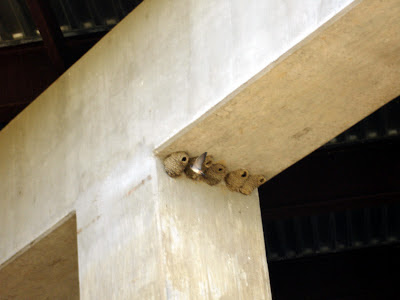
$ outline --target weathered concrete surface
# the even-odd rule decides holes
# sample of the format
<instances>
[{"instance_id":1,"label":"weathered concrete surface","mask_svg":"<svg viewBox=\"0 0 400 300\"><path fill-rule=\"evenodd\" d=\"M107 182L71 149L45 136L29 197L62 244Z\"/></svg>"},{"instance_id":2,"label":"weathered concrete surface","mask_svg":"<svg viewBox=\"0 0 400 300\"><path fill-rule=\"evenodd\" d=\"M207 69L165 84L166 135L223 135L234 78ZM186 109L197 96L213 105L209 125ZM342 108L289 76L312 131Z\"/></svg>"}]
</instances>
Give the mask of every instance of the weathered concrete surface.
<instances>
[{"instance_id":1,"label":"weathered concrete surface","mask_svg":"<svg viewBox=\"0 0 400 300\"><path fill-rule=\"evenodd\" d=\"M350 2L346 0L310 1L300 4L297 0L275 1L164 1L146 0L4 129L0 133L0 264L5 261L71 211L77 212L80 295L82 299L167 299L190 294L190 299L214 299L220 296L249 299L254 295L267 298L269 294L265 260L261 238L261 226L255 196L247 197L203 185L195 188L196 193L205 192L192 200L182 201L190 189L191 182L168 181L153 154L154 148L207 111ZM184 258L197 256L188 243L176 243L171 240L175 229L183 242L190 241L205 252L200 257L205 264L196 263L197 277L191 270L192 264ZM195 209L190 215L199 219L183 218L189 204ZM249 202L249 209L238 216L244 200ZM200 223L215 222L215 228L210 224L204 224L204 233L200 236ZM223 282L219 276L226 276L238 283ZM163 207L170 202L173 210ZM208 280L209 287L201 286ZM180 273L183 281L177 282Z\"/></svg>"},{"instance_id":2,"label":"weathered concrete surface","mask_svg":"<svg viewBox=\"0 0 400 300\"><path fill-rule=\"evenodd\" d=\"M396 0L381 1L364 0L336 21L319 30L315 35L296 47L273 66L269 66L254 79L229 96L224 103L212 109L196 122L157 149L158 154L162 157L168 153L183 149L198 155L206 150L218 159L224 159L230 169L247 168L251 172L265 174L269 179L321 146L377 109L400 94L400 1Z\"/></svg>"},{"instance_id":3,"label":"weathered concrete surface","mask_svg":"<svg viewBox=\"0 0 400 300\"><path fill-rule=\"evenodd\" d=\"M175 179L165 176L160 162L159 186L161 199L160 214L161 233L163 248L163 261L166 278L166 287L167 299L271 299L262 225L257 190L251 196L247 196L229 191L224 185L210 186L205 183L188 180L185 176Z\"/></svg>"},{"instance_id":4,"label":"weathered concrete surface","mask_svg":"<svg viewBox=\"0 0 400 300\"><path fill-rule=\"evenodd\" d=\"M25 248L20 251L11 259L6 264L0 265L0 300L15 299L63 299L74 300L79 299L78 256L77 249L76 222L76 218L74 214L70 214L64 218L41 237L37 237L34 241Z\"/></svg>"}]
</instances>

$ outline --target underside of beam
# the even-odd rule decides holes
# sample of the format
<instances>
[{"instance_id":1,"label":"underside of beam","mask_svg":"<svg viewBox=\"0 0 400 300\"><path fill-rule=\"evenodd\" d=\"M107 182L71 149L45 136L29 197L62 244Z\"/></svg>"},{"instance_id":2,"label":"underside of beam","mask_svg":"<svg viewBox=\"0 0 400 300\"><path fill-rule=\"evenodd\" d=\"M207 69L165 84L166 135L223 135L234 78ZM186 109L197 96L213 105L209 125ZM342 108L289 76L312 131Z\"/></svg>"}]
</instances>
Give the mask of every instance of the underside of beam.
<instances>
[{"instance_id":1,"label":"underside of beam","mask_svg":"<svg viewBox=\"0 0 400 300\"><path fill-rule=\"evenodd\" d=\"M399 0L375 1L370 0L355 4L320 29L270 66L192 124L156 149L156 154L163 157L174 151L185 150L192 154L198 154L207 151L219 160L225 161L229 169L246 168L251 172L262 173L270 178L302 158L400 94L399 80L400 76L400 6Z\"/></svg>"}]
</instances>

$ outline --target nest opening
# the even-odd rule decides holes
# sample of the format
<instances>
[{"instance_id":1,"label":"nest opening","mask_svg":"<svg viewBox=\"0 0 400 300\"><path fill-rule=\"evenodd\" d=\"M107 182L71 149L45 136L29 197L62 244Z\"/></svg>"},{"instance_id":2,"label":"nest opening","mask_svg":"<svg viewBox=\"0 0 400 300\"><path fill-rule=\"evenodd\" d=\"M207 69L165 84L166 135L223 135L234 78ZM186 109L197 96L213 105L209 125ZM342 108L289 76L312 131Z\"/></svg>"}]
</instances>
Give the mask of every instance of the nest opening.
<instances>
[{"instance_id":1,"label":"nest opening","mask_svg":"<svg viewBox=\"0 0 400 300\"><path fill-rule=\"evenodd\" d=\"M182 160L183 161L185 162L187 159L186 157L183 157Z\"/></svg>"},{"instance_id":2,"label":"nest opening","mask_svg":"<svg viewBox=\"0 0 400 300\"><path fill-rule=\"evenodd\" d=\"M245 171L244 171L241 176L242 177L246 177L247 176L247 172Z\"/></svg>"},{"instance_id":3,"label":"nest opening","mask_svg":"<svg viewBox=\"0 0 400 300\"><path fill-rule=\"evenodd\" d=\"M226 174L226 167L223 165L219 163L215 164L212 164L209 168L205 170L205 177L201 179L207 183L207 184L212 185L218 184L221 180L222 181Z\"/></svg>"}]
</instances>

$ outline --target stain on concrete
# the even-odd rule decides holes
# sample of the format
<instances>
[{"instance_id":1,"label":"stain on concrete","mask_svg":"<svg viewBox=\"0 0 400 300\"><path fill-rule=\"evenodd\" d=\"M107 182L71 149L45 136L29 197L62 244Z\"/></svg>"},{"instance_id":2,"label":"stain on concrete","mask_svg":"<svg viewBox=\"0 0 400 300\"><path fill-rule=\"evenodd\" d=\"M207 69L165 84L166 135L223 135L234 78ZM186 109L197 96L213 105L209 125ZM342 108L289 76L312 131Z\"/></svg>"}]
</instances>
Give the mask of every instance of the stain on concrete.
<instances>
[{"instance_id":1,"label":"stain on concrete","mask_svg":"<svg viewBox=\"0 0 400 300\"><path fill-rule=\"evenodd\" d=\"M300 139L303 136L310 132L313 129L309 127L305 127L305 128L293 135L292 138L298 140L296 139Z\"/></svg>"},{"instance_id":2,"label":"stain on concrete","mask_svg":"<svg viewBox=\"0 0 400 300\"><path fill-rule=\"evenodd\" d=\"M141 180L139 184L135 185L132 189L130 189L126 195L127 196L131 195L134 192L138 189L143 185L144 185L146 181L150 181L152 179L151 175L148 175L147 177Z\"/></svg>"},{"instance_id":3,"label":"stain on concrete","mask_svg":"<svg viewBox=\"0 0 400 300\"><path fill-rule=\"evenodd\" d=\"M99 214L98 216L91 220L89 223L77 230L77 234L79 234L84 230L85 230L94 223L99 220L101 216Z\"/></svg>"}]
</instances>

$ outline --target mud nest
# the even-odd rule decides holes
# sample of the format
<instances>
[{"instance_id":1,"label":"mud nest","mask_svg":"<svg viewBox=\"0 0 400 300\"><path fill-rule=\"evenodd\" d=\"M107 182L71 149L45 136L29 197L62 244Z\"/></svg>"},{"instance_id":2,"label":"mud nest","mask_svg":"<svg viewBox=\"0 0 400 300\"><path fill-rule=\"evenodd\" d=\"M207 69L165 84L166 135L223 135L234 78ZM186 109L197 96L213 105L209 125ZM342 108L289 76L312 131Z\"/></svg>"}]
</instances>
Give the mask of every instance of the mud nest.
<instances>
[{"instance_id":1,"label":"mud nest","mask_svg":"<svg viewBox=\"0 0 400 300\"><path fill-rule=\"evenodd\" d=\"M257 188L266 182L266 178L262 175L250 175L243 185L240 189L240 191L242 194L249 195L253 192L253 190Z\"/></svg>"},{"instance_id":2,"label":"mud nest","mask_svg":"<svg viewBox=\"0 0 400 300\"><path fill-rule=\"evenodd\" d=\"M220 163L215 163L217 164L213 164L208 168L204 171L205 175L202 179L205 182L210 185L215 185L222 181L226 175L227 173L227 167Z\"/></svg>"},{"instance_id":3,"label":"mud nest","mask_svg":"<svg viewBox=\"0 0 400 300\"><path fill-rule=\"evenodd\" d=\"M227 174L225 178L226 185L231 191L240 192L240 189L248 178L249 176L249 172L245 169L238 169Z\"/></svg>"},{"instance_id":4,"label":"mud nest","mask_svg":"<svg viewBox=\"0 0 400 300\"><path fill-rule=\"evenodd\" d=\"M244 168L229 172L227 167L221 163L213 163L213 156L206 156L202 166L202 171L204 172L204 176L193 172L190 166L193 165L197 157L189 157L188 152L180 151L169 154L164 160L164 166L167 174L171 177L178 177L184 172L187 177L193 180L203 181L212 186L217 184L224 180L228 189L235 192L239 192L245 195L249 195L257 188L267 181L263 175L251 175L248 170L244 169Z\"/></svg>"},{"instance_id":5,"label":"mud nest","mask_svg":"<svg viewBox=\"0 0 400 300\"><path fill-rule=\"evenodd\" d=\"M164 166L167 174L171 177L176 177L180 176L188 164L189 162L189 156L186 152L182 151L178 152L175 152L171 154L164 159Z\"/></svg>"}]
</instances>

